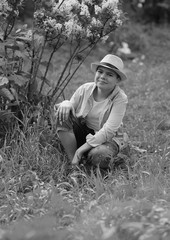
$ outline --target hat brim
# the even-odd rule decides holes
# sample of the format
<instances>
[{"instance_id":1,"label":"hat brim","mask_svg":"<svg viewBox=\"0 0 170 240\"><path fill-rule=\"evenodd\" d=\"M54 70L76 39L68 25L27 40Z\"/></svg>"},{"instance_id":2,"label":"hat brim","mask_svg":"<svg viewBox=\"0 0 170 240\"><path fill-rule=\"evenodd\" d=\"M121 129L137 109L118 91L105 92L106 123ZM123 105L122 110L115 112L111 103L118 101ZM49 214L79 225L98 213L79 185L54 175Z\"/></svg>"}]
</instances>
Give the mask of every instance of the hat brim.
<instances>
[{"instance_id":1,"label":"hat brim","mask_svg":"<svg viewBox=\"0 0 170 240\"><path fill-rule=\"evenodd\" d=\"M92 63L91 66L92 71L95 72L96 72L96 71L99 66L104 67L108 69L110 69L117 73L120 77L121 79L121 81L123 81L127 79L127 76L121 71L117 69L113 68L101 63Z\"/></svg>"}]
</instances>

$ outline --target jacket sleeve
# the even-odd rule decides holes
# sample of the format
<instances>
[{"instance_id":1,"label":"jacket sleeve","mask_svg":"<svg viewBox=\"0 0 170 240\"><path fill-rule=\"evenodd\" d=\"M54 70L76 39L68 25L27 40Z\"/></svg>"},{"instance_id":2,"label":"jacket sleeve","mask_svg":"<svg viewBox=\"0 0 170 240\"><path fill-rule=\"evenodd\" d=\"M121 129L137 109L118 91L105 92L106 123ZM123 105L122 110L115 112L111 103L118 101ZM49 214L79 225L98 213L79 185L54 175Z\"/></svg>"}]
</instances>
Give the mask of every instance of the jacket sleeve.
<instances>
[{"instance_id":1,"label":"jacket sleeve","mask_svg":"<svg viewBox=\"0 0 170 240\"><path fill-rule=\"evenodd\" d=\"M103 143L109 141L114 137L115 137L118 130L122 124L122 121L125 114L127 103L128 101L126 96L122 97L124 98L118 98L114 103L109 116L107 120L99 131L94 134L96 135L88 134L86 137L86 139L87 143L93 147L95 147L102 144Z\"/></svg>"},{"instance_id":2,"label":"jacket sleeve","mask_svg":"<svg viewBox=\"0 0 170 240\"><path fill-rule=\"evenodd\" d=\"M75 112L80 102L80 100L83 94L84 90L84 86L82 84L74 93L71 98L70 101L70 102L72 105L72 106L75 110Z\"/></svg>"}]
</instances>

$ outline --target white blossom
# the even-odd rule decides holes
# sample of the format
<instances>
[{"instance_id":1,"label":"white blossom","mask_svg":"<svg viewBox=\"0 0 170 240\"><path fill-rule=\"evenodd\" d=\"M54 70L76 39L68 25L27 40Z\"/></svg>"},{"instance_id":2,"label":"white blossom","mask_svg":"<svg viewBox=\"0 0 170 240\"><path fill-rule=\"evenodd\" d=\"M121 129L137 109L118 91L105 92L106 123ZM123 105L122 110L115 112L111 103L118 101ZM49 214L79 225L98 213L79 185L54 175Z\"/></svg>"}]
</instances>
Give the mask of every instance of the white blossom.
<instances>
[{"instance_id":1,"label":"white blossom","mask_svg":"<svg viewBox=\"0 0 170 240\"><path fill-rule=\"evenodd\" d=\"M32 29L29 29L26 34L26 37L30 39L32 38L33 33Z\"/></svg>"},{"instance_id":2,"label":"white blossom","mask_svg":"<svg viewBox=\"0 0 170 240\"><path fill-rule=\"evenodd\" d=\"M92 32L91 31L89 28L87 28L86 33L87 38L89 38L93 36Z\"/></svg>"},{"instance_id":3,"label":"white blossom","mask_svg":"<svg viewBox=\"0 0 170 240\"><path fill-rule=\"evenodd\" d=\"M118 0L104 0L102 3L102 8L113 8L117 6L118 2Z\"/></svg>"},{"instance_id":4,"label":"white blossom","mask_svg":"<svg viewBox=\"0 0 170 240\"><path fill-rule=\"evenodd\" d=\"M59 31L60 33L60 31L62 28L62 24L58 23L56 23L55 27L54 27L58 33Z\"/></svg>"},{"instance_id":5,"label":"white blossom","mask_svg":"<svg viewBox=\"0 0 170 240\"><path fill-rule=\"evenodd\" d=\"M94 27L94 26L97 27L101 27L102 25L99 19L97 19L94 17L92 17L91 25Z\"/></svg>"},{"instance_id":6,"label":"white blossom","mask_svg":"<svg viewBox=\"0 0 170 240\"><path fill-rule=\"evenodd\" d=\"M84 4L81 5L81 10L80 15L84 15L85 16L90 17L90 12L89 14L88 6Z\"/></svg>"},{"instance_id":7,"label":"white blossom","mask_svg":"<svg viewBox=\"0 0 170 240\"><path fill-rule=\"evenodd\" d=\"M12 10L10 6L9 6L7 1L5 0L1 0L0 5L0 11L4 12L11 11Z\"/></svg>"},{"instance_id":8,"label":"white blossom","mask_svg":"<svg viewBox=\"0 0 170 240\"><path fill-rule=\"evenodd\" d=\"M117 26L121 26L123 24L122 20L118 19L116 21Z\"/></svg>"},{"instance_id":9,"label":"white blossom","mask_svg":"<svg viewBox=\"0 0 170 240\"><path fill-rule=\"evenodd\" d=\"M41 17L39 18L43 18L45 16L44 12L40 11L36 11L34 14L34 18Z\"/></svg>"},{"instance_id":10,"label":"white blossom","mask_svg":"<svg viewBox=\"0 0 170 240\"><path fill-rule=\"evenodd\" d=\"M56 24L56 20L51 18L50 16L49 18L47 18L44 22L45 25L50 26L53 28L54 28Z\"/></svg>"},{"instance_id":11,"label":"white blossom","mask_svg":"<svg viewBox=\"0 0 170 240\"><path fill-rule=\"evenodd\" d=\"M121 14L121 13L117 7L113 10L113 14L118 18L120 18Z\"/></svg>"},{"instance_id":12,"label":"white blossom","mask_svg":"<svg viewBox=\"0 0 170 240\"><path fill-rule=\"evenodd\" d=\"M103 44L104 43L107 41L107 40L109 36L107 35L101 38Z\"/></svg>"},{"instance_id":13,"label":"white blossom","mask_svg":"<svg viewBox=\"0 0 170 240\"><path fill-rule=\"evenodd\" d=\"M70 37L70 35L78 35L82 33L82 27L80 25L79 26L77 22L72 19L71 19L67 22L65 22L64 27L65 25L65 30L67 37Z\"/></svg>"},{"instance_id":14,"label":"white blossom","mask_svg":"<svg viewBox=\"0 0 170 240\"><path fill-rule=\"evenodd\" d=\"M97 15L101 13L102 9L100 6L96 5L95 6L95 14Z\"/></svg>"}]
</instances>

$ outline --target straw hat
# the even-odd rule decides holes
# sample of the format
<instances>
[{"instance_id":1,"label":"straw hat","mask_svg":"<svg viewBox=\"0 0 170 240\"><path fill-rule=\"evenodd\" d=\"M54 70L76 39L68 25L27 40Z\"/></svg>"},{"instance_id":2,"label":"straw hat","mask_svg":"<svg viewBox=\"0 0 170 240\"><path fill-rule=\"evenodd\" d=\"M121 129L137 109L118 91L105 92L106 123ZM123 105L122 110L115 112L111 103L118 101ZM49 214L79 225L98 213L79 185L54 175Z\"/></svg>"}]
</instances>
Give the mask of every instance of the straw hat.
<instances>
[{"instance_id":1,"label":"straw hat","mask_svg":"<svg viewBox=\"0 0 170 240\"><path fill-rule=\"evenodd\" d=\"M115 55L109 54L105 56L100 62L92 63L91 65L91 69L96 72L97 68L100 66L110 69L117 73L120 77L122 81L127 79L127 77L124 72L124 64L121 58L120 58Z\"/></svg>"}]
</instances>

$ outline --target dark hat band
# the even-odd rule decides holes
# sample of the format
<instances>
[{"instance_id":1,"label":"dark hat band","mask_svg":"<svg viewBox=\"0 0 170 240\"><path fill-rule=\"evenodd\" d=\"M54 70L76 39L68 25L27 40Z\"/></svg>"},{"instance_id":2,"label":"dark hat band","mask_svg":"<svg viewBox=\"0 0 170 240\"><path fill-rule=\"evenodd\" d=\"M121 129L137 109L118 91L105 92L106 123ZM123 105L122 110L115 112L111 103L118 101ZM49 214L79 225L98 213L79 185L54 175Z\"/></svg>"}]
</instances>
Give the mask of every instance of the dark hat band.
<instances>
[{"instance_id":1,"label":"dark hat band","mask_svg":"<svg viewBox=\"0 0 170 240\"><path fill-rule=\"evenodd\" d=\"M104 62L100 62L101 65L105 65L111 68L113 68L119 70L118 68L111 64Z\"/></svg>"}]
</instances>

